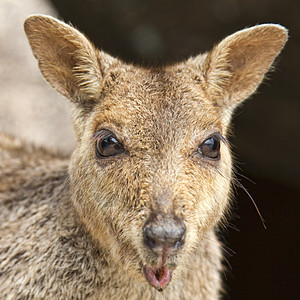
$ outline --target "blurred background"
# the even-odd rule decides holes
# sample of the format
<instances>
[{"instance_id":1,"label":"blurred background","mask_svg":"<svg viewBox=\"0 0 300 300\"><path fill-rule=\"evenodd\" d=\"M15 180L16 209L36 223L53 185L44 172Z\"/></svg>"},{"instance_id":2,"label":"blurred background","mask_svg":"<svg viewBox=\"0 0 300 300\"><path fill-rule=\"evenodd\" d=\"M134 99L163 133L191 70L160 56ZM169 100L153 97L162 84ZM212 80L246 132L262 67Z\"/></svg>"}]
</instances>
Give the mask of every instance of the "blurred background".
<instances>
[{"instance_id":1,"label":"blurred background","mask_svg":"<svg viewBox=\"0 0 300 300\"><path fill-rule=\"evenodd\" d=\"M22 26L24 20L29 14L38 13L51 14L71 23L82 31L101 49L128 62L149 65L164 64L185 59L192 55L207 51L220 39L240 29L262 23L278 23L289 28L290 39L276 63L276 69L254 95L237 111L233 120L233 134L231 138L240 180L255 200L266 222L266 231L250 199L242 189L237 189L234 214L227 231L223 232L227 262L225 262L227 270L224 274L226 294L223 299L300 299L299 284L300 261L299 257L300 147L299 55L300 45L300 2L295 0L184 0L52 0L0 0L0 129L33 142L70 153L75 146L75 137L70 123L68 103L45 83L40 74L25 37Z\"/></svg>"}]
</instances>

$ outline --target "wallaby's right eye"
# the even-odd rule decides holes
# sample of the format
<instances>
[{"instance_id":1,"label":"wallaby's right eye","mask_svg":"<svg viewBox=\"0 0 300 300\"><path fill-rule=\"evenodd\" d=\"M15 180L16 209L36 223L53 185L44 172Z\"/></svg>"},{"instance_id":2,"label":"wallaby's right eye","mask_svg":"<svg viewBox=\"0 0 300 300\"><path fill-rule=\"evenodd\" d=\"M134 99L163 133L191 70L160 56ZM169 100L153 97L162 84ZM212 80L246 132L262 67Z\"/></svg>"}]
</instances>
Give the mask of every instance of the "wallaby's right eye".
<instances>
[{"instance_id":1,"label":"wallaby's right eye","mask_svg":"<svg viewBox=\"0 0 300 300\"><path fill-rule=\"evenodd\" d=\"M104 130L102 130L97 133L95 137L95 141L96 153L98 157L103 158L114 156L123 152L123 147L121 143L118 140L111 132Z\"/></svg>"}]
</instances>

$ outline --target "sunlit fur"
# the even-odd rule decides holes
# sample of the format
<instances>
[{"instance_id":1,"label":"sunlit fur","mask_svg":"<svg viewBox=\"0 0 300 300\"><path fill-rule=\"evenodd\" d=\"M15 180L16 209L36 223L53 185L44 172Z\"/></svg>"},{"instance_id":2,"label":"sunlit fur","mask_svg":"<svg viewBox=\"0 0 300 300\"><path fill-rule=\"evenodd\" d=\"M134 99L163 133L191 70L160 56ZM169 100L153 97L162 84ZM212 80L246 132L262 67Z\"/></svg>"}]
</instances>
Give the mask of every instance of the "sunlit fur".
<instances>
[{"instance_id":1,"label":"sunlit fur","mask_svg":"<svg viewBox=\"0 0 300 300\"><path fill-rule=\"evenodd\" d=\"M78 143L70 161L54 153L28 145L0 134L0 203L1 207L0 294L6 299L33 299L218 299L221 293L222 254L215 233L216 228L223 223L230 208L232 172L230 148L226 139L231 115L235 107L254 92L287 39L286 30L281 26L271 24L256 26L227 37L210 52L171 66L147 69L126 64L98 50L76 29L50 17L34 15L25 21L25 30L41 71L50 84L73 103L73 120L78 139ZM166 266L174 271L172 281L163 292L158 292L147 283L142 267L159 265L161 259L143 243L143 225L153 211L178 216L186 224L186 238L183 247L166 259ZM95 148L96 133L104 129L110 131L124 147L124 152L112 157L98 158ZM201 154L199 147L207 138L216 133L222 135L220 159L211 159Z\"/></svg>"}]
</instances>

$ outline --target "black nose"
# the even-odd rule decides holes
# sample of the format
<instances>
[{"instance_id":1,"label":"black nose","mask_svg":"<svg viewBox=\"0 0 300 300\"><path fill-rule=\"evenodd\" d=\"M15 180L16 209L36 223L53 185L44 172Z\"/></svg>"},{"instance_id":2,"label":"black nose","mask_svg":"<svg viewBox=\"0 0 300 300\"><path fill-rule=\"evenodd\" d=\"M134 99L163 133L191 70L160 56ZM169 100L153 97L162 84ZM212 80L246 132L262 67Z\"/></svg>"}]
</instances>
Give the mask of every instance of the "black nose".
<instances>
[{"instance_id":1,"label":"black nose","mask_svg":"<svg viewBox=\"0 0 300 300\"><path fill-rule=\"evenodd\" d=\"M144 234L144 241L147 246L155 252L159 252L163 250L176 250L184 244L185 235L186 231L186 227L182 220L177 217L170 215L157 214L153 214L146 222L143 228Z\"/></svg>"}]
</instances>

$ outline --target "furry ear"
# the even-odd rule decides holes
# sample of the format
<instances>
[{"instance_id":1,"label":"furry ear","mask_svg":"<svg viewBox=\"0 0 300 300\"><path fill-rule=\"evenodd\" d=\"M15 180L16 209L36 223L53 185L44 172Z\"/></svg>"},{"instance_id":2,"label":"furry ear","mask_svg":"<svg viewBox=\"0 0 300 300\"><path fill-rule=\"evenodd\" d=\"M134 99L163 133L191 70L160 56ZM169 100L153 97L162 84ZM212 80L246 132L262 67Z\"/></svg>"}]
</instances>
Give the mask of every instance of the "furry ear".
<instances>
[{"instance_id":1,"label":"furry ear","mask_svg":"<svg viewBox=\"0 0 300 300\"><path fill-rule=\"evenodd\" d=\"M60 21L49 16L37 15L32 15L25 20L24 27L26 33L34 55L37 58L41 72L50 84L59 92L71 100L72 102L79 103L89 102L89 105L99 97L101 89L101 83L105 69L109 67L116 60L107 54L99 51L93 45L82 33L70 26Z\"/></svg>"},{"instance_id":2,"label":"furry ear","mask_svg":"<svg viewBox=\"0 0 300 300\"><path fill-rule=\"evenodd\" d=\"M201 60L201 68L205 83L207 94L212 97L216 105L221 107L225 107L231 111L243 100L252 94L256 89L263 79L264 75L270 68L274 60L285 44L288 37L287 31L283 26L272 24L263 24L239 31L234 34L229 36L216 45L212 50L204 59L199 56L199 60ZM192 61L199 66L200 62L195 57Z\"/></svg>"}]
</instances>

